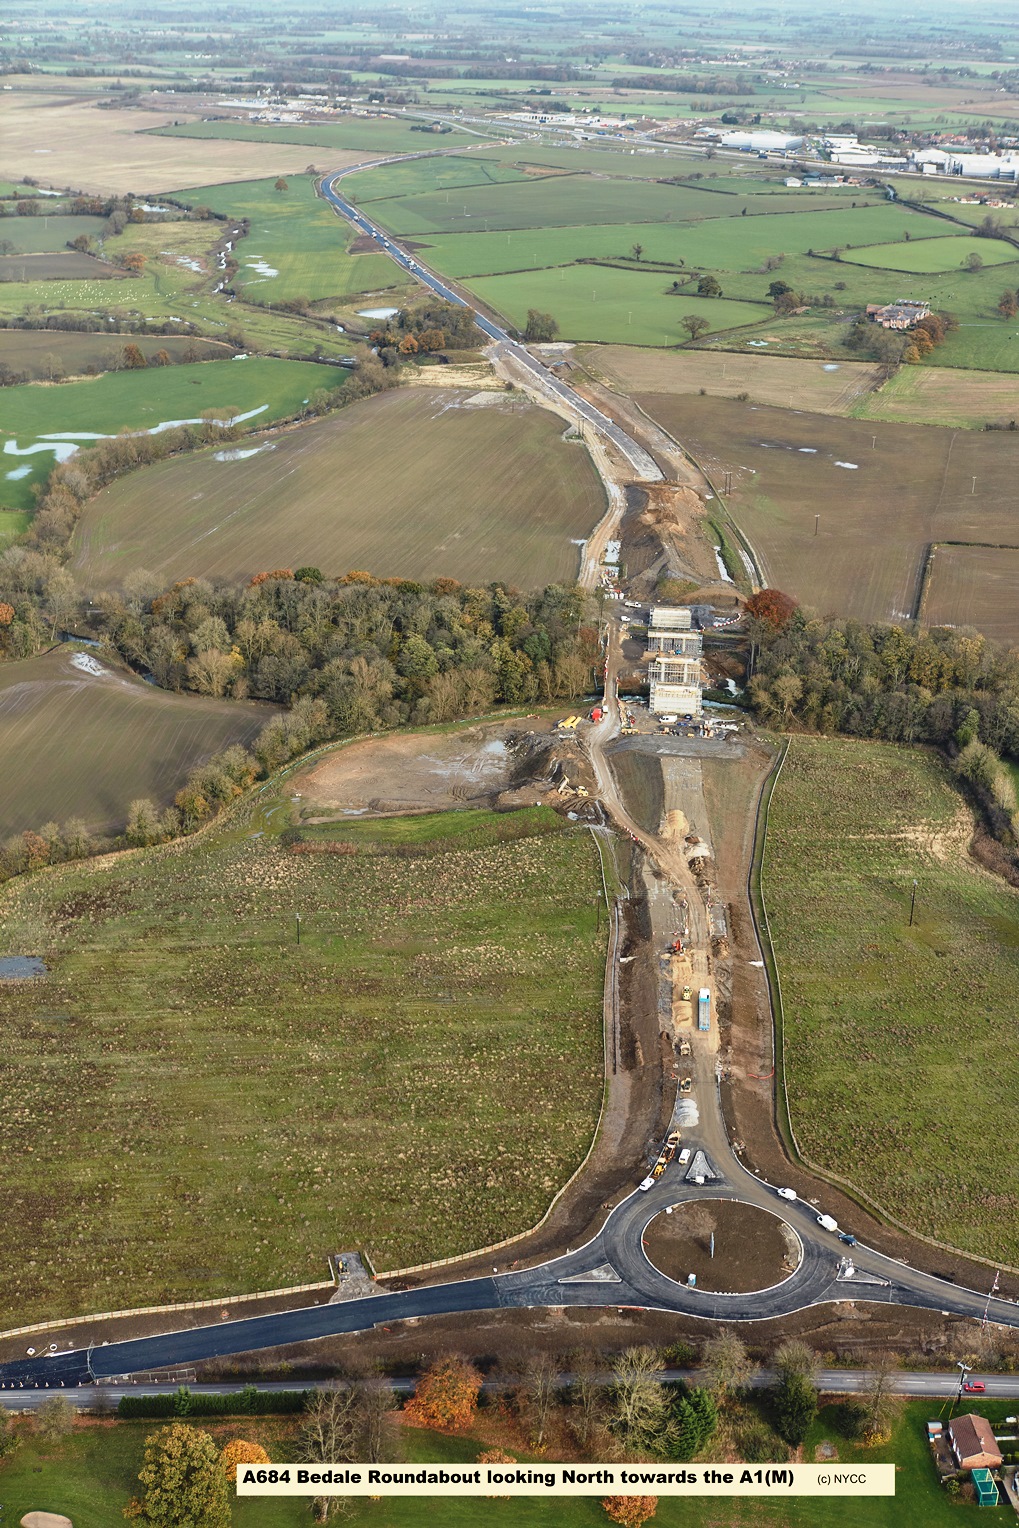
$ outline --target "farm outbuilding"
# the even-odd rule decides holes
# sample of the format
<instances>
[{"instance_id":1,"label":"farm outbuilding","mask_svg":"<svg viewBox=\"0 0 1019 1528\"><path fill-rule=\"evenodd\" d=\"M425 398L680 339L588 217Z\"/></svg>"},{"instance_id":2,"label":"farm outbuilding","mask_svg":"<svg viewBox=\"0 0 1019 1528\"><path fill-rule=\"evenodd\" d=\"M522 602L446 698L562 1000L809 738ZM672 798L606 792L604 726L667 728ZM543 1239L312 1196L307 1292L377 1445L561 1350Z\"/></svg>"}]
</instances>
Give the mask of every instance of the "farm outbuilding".
<instances>
[{"instance_id":1,"label":"farm outbuilding","mask_svg":"<svg viewBox=\"0 0 1019 1528\"><path fill-rule=\"evenodd\" d=\"M965 1414L951 1421L948 1428L948 1437L953 1455L959 1468L965 1470L993 1469L1001 1467L1002 1457L989 1422L977 1414Z\"/></svg>"}]
</instances>

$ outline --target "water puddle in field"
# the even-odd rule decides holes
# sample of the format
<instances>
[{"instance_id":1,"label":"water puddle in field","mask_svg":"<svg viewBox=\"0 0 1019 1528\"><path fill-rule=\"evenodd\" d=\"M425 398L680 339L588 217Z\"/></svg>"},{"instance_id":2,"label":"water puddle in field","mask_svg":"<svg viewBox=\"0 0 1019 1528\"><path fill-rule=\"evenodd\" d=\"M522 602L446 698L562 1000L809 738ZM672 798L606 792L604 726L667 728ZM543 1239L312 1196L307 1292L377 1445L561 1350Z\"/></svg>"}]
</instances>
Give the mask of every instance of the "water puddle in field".
<instances>
[{"instance_id":1,"label":"water puddle in field","mask_svg":"<svg viewBox=\"0 0 1019 1528\"><path fill-rule=\"evenodd\" d=\"M82 444L114 438L107 433L80 430L65 432L44 432L37 439L36 443L25 447L19 446L15 440L5 440L3 448L5 454L22 457L48 451L52 452L56 461L64 462L76 453ZM173 428L210 422L221 428L244 423L268 410L270 406L266 403L224 420L204 421L201 416L163 421L147 429L129 432L135 435L157 435ZM20 476L28 475L29 468L21 471Z\"/></svg>"},{"instance_id":2,"label":"water puddle in field","mask_svg":"<svg viewBox=\"0 0 1019 1528\"><path fill-rule=\"evenodd\" d=\"M724 581L731 584L734 582L726 567L722 557L720 548L715 548L715 558L720 578Z\"/></svg>"},{"instance_id":3,"label":"water puddle in field","mask_svg":"<svg viewBox=\"0 0 1019 1528\"><path fill-rule=\"evenodd\" d=\"M822 369L828 373L837 372L841 369L838 363L829 363L824 365Z\"/></svg>"},{"instance_id":4,"label":"water puddle in field","mask_svg":"<svg viewBox=\"0 0 1019 1528\"><path fill-rule=\"evenodd\" d=\"M835 461L834 466L848 470L858 470L858 464L841 461Z\"/></svg>"},{"instance_id":5,"label":"water puddle in field","mask_svg":"<svg viewBox=\"0 0 1019 1528\"><path fill-rule=\"evenodd\" d=\"M37 957L19 956L0 958L0 980L23 980L45 975L47 971L45 963Z\"/></svg>"},{"instance_id":6,"label":"water puddle in field","mask_svg":"<svg viewBox=\"0 0 1019 1528\"><path fill-rule=\"evenodd\" d=\"M279 276L279 270L273 267L260 257L245 261L245 269L255 271L262 279L271 279Z\"/></svg>"},{"instance_id":7,"label":"water puddle in field","mask_svg":"<svg viewBox=\"0 0 1019 1528\"><path fill-rule=\"evenodd\" d=\"M363 310L356 310L358 315L361 316L376 319L388 319L396 315L400 310L395 307L379 307Z\"/></svg>"},{"instance_id":8,"label":"water puddle in field","mask_svg":"<svg viewBox=\"0 0 1019 1528\"><path fill-rule=\"evenodd\" d=\"M267 443L256 447L217 451L213 455L213 460L220 462L226 462L244 460L255 456L267 450L272 449Z\"/></svg>"},{"instance_id":9,"label":"water puddle in field","mask_svg":"<svg viewBox=\"0 0 1019 1528\"><path fill-rule=\"evenodd\" d=\"M817 448L809 448L801 447L797 449L800 454L817 454Z\"/></svg>"},{"instance_id":10,"label":"water puddle in field","mask_svg":"<svg viewBox=\"0 0 1019 1528\"><path fill-rule=\"evenodd\" d=\"M95 677L102 677L107 675L109 671L100 663L88 654L80 653L74 653L70 660L73 667Z\"/></svg>"}]
</instances>

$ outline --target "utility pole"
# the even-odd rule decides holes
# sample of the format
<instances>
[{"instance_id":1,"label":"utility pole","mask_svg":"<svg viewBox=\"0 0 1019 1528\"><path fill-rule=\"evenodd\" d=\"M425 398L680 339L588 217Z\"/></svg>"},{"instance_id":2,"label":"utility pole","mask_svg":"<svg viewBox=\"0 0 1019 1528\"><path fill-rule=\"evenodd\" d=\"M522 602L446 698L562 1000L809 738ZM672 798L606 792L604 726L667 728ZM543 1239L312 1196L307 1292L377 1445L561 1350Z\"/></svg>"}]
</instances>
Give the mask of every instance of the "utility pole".
<instances>
[{"instance_id":1,"label":"utility pole","mask_svg":"<svg viewBox=\"0 0 1019 1528\"><path fill-rule=\"evenodd\" d=\"M819 522L819 514L815 514L815 526L814 535L816 538L818 534Z\"/></svg>"},{"instance_id":2,"label":"utility pole","mask_svg":"<svg viewBox=\"0 0 1019 1528\"><path fill-rule=\"evenodd\" d=\"M912 883L911 906L909 920L909 927L913 926L916 896L918 882L915 878Z\"/></svg>"},{"instance_id":3,"label":"utility pole","mask_svg":"<svg viewBox=\"0 0 1019 1528\"><path fill-rule=\"evenodd\" d=\"M296 941L298 946L300 946L301 940L301 916L298 912L296 916Z\"/></svg>"}]
</instances>

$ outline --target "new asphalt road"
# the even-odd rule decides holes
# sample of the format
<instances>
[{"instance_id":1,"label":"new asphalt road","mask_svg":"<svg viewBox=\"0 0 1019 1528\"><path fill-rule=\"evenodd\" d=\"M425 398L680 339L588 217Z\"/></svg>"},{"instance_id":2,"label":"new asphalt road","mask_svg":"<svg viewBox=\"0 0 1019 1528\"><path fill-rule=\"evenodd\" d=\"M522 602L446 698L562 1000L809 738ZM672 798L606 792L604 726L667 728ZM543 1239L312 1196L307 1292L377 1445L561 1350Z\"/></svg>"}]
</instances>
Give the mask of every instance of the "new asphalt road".
<instances>
[{"instance_id":1,"label":"new asphalt road","mask_svg":"<svg viewBox=\"0 0 1019 1528\"><path fill-rule=\"evenodd\" d=\"M859 1245L849 1249L817 1225L817 1212L806 1205L782 1201L774 1190L738 1166L708 1161L709 1170L717 1175L706 1184L688 1182L675 1161L649 1192L635 1191L610 1214L604 1226L587 1245L535 1268L341 1302L45 1356L37 1355L0 1367L0 1386L74 1387L96 1380L155 1372L243 1352L287 1345L338 1333L352 1333L413 1317L548 1306L651 1308L712 1320L755 1321L783 1316L812 1305L845 1301L913 1306L981 1319L1019 1329L1019 1305L947 1283ZM642 1236L650 1217L669 1206L709 1196L756 1204L781 1215L797 1234L804 1250L799 1268L782 1283L758 1292L728 1295L690 1288L672 1281L653 1267L644 1254Z\"/></svg>"},{"instance_id":2,"label":"new asphalt road","mask_svg":"<svg viewBox=\"0 0 1019 1528\"><path fill-rule=\"evenodd\" d=\"M321 193L337 212L347 219L363 234L374 238L393 260L443 301L471 308L478 328L497 345L499 353L510 355L530 372L542 392L553 395L615 445L633 467L640 479L657 480L663 476L650 455L625 431L561 380L553 375L505 330L419 262L359 208L341 195L337 188L344 176L369 167L361 164L353 170L342 171L326 177L321 181Z\"/></svg>"}]
</instances>

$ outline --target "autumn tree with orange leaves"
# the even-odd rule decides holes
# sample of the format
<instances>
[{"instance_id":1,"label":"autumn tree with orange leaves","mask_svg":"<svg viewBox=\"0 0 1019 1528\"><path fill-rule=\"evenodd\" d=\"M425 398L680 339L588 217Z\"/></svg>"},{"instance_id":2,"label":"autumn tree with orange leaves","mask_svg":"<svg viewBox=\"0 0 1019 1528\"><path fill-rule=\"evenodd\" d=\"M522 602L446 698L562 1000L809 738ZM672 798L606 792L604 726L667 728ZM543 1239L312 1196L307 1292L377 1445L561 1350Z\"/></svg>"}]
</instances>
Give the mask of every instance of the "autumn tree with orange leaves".
<instances>
[{"instance_id":1,"label":"autumn tree with orange leaves","mask_svg":"<svg viewBox=\"0 0 1019 1528\"><path fill-rule=\"evenodd\" d=\"M244 1439L236 1438L227 1443L221 1452L219 1460L220 1466L232 1486L236 1484L236 1466L241 1465L265 1465L270 1463L269 1455L262 1446Z\"/></svg>"},{"instance_id":2,"label":"autumn tree with orange leaves","mask_svg":"<svg viewBox=\"0 0 1019 1528\"><path fill-rule=\"evenodd\" d=\"M745 609L748 614L759 620L766 622L776 630L782 630L789 622L798 607L796 601L781 591L773 588L766 588L757 592L747 600Z\"/></svg>"},{"instance_id":3,"label":"autumn tree with orange leaves","mask_svg":"<svg viewBox=\"0 0 1019 1528\"><path fill-rule=\"evenodd\" d=\"M453 1433L465 1431L472 1425L477 1411L478 1396L483 1382L481 1373L464 1358L456 1355L446 1355L435 1360L424 1373L413 1398L405 1409L405 1416L414 1423L444 1432Z\"/></svg>"},{"instance_id":4,"label":"autumn tree with orange leaves","mask_svg":"<svg viewBox=\"0 0 1019 1528\"><path fill-rule=\"evenodd\" d=\"M656 1515L658 1498L654 1496L616 1496L603 1499L601 1504L610 1520L624 1528L640 1528Z\"/></svg>"}]
</instances>

